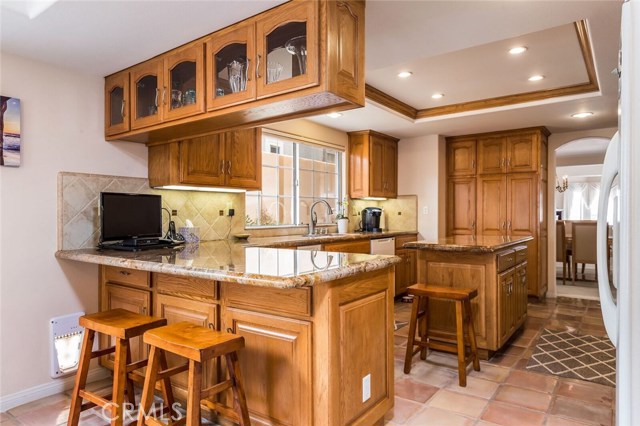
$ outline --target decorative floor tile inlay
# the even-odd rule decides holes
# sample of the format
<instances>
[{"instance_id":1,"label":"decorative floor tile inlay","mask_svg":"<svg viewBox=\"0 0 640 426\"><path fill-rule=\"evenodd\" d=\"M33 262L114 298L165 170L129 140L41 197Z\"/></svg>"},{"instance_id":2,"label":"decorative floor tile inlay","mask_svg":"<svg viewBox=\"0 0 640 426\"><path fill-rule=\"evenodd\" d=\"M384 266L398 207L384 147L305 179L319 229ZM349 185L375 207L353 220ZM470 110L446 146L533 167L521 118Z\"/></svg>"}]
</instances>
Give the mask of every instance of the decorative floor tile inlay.
<instances>
[{"instance_id":1,"label":"decorative floor tile inlay","mask_svg":"<svg viewBox=\"0 0 640 426\"><path fill-rule=\"evenodd\" d=\"M598 337L590 335L579 335L568 332L559 332L545 329L538 342L526 368L533 371L556 375L564 377L581 379L611 386L615 386L616 349L607 337Z\"/></svg>"}]
</instances>

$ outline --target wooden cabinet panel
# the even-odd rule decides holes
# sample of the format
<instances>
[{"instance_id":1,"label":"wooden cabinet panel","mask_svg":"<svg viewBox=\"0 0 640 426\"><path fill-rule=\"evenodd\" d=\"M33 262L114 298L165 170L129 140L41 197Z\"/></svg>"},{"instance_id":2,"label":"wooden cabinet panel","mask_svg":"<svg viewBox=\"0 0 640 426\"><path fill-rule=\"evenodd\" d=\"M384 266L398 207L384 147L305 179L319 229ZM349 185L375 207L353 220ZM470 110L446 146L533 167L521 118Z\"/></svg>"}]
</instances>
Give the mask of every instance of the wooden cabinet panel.
<instances>
[{"instance_id":1,"label":"wooden cabinet panel","mask_svg":"<svg viewBox=\"0 0 640 426\"><path fill-rule=\"evenodd\" d=\"M384 171L385 159L385 141L381 138L372 136L370 140L370 150L369 173L370 187L369 196L380 197L385 197L386 184Z\"/></svg>"},{"instance_id":2,"label":"wooden cabinet panel","mask_svg":"<svg viewBox=\"0 0 640 426\"><path fill-rule=\"evenodd\" d=\"M113 135L125 132L130 129L130 115L129 111L130 107L129 71L124 71L112 75L105 78L105 135Z\"/></svg>"},{"instance_id":3,"label":"wooden cabinet panel","mask_svg":"<svg viewBox=\"0 0 640 426\"><path fill-rule=\"evenodd\" d=\"M396 236L395 239L395 245L396 251L402 249L405 243L417 241L417 234L407 234L409 235L404 235Z\"/></svg>"},{"instance_id":4,"label":"wooden cabinet panel","mask_svg":"<svg viewBox=\"0 0 640 426\"><path fill-rule=\"evenodd\" d=\"M171 324L184 321L204 327L210 328L215 330L219 330L218 315L218 306L209 302L203 302L162 294L156 294L154 301L154 316L167 319L167 324ZM203 365L203 388L211 386L217 382L217 360L213 359ZM188 382L187 371L171 377L172 385L178 389L185 390L188 388ZM176 366L184 364L186 360L176 355L167 353L167 362L170 368Z\"/></svg>"},{"instance_id":5,"label":"wooden cabinet panel","mask_svg":"<svg viewBox=\"0 0 640 426\"><path fill-rule=\"evenodd\" d=\"M349 132L349 182L350 198L376 197L393 198L397 197L397 139L371 130Z\"/></svg>"},{"instance_id":6,"label":"wooden cabinet panel","mask_svg":"<svg viewBox=\"0 0 640 426\"><path fill-rule=\"evenodd\" d=\"M330 243L323 245L323 251L336 252L353 253L370 254L370 242L367 238L366 240L355 241L351 242L342 242Z\"/></svg>"},{"instance_id":7,"label":"wooden cabinet panel","mask_svg":"<svg viewBox=\"0 0 640 426\"><path fill-rule=\"evenodd\" d=\"M506 138L501 136L499 137L491 137L478 139L478 173L482 174L503 173L506 171Z\"/></svg>"},{"instance_id":8,"label":"wooden cabinet panel","mask_svg":"<svg viewBox=\"0 0 640 426\"><path fill-rule=\"evenodd\" d=\"M386 140L384 146L383 168L384 192L384 197L389 198L397 198L397 174L398 152L397 141Z\"/></svg>"},{"instance_id":9,"label":"wooden cabinet panel","mask_svg":"<svg viewBox=\"0 0 640 426\"><path fill-rule=\"evenodd\" d=\"M458 140L447 143L447 172L449 176L466 176L475 175L476 171L476 139L470 139L468 140Z\"/></svg>"},{"instance_id":10,"label":"wooden cabinet panel","mask_svg":"<svg viewBox=\"0 0 640 426\"><path fill-rule=\"evenodd\" d=\"M401 258L403 262L396 264L395 269L395 283L394 296L397 296L401 294L406 291L406 287L405 282L406 284L405 274L406 276L405 259L404 250L396 251L395 255Z\"/></svg>"},{"instance_id":11,"label":"wooden cabinet panel","mask_svg":"<svg viewBox=\"0 0 640 426\"><path fill-rule=\"evenodd\" d=\"M498 321L498 338L499 342L504 342L511 333L513 329L515 322L516 309L515 304L515 298L513 297L514 281L514 269L510 269L498 275L498 312L499 316Z\"/></svg>"},{"instance_id":12,"label":"wooden cabinet panel","mask_svg":"<svg viewBox=\"0 0 640 426\"><path fill-rule=\"evenodd\" d=\"M218 282L216 281L192 277L155 273L154 276L154 286L157 292L186 298L199 300L205 302L210 302L218 299Z\"/></svg>"},{"instance_id":13,"label":"wooden cabinet panel","mask_svg":"<svg viewBox=\"0 0 640 426\"><path fill-rule=\"evenodd\" d=\"M525 262L518 265L515 270L514 294L516 307L516 315L515 322L518 324L525 320L527 313L528 293L527 272L527 263Z\"/></svg>"},{"instance_id":14,"label":"wooden cabinet panel","mask_svg":"<svg viewBox=\"0 0 640 426\"><path fill-rule=\"evenodd\" d=\"M349 194L351 198L360 198L368 196L369 192L369 166L370 158L368 137L363 134L354 134L349 136L349 163L348 176Z\"/></svg>"},{"instance_id":15,"label":"wooden cabinet panel","mask_svg":"<svg viewBox=\"0 0 640 426\"><path fill-rule=\"evenodd\" d=\"M214 134L191 139L180 142L180 183L188 184L201 185L225 186L225 155L223 135L219 134Z\"/></svg>"},{"instance_id":16,"label":"wooden cabinet panel","mask_svg":"<svg viewBox=\"0 0 640 426\"><path fill-rule=\"evenodd\" d=\"M537 210L536 207L538 203L537 194L537 174L533 173L527 174L512 174L507 176L507 235L521 236L524 235L532 235L536 229Z\"/></svg>"},{"instance_id":17,"label":"wooden cabinet panel","mask_svg":"<svg viewBox=\"0 0 640 426\"><path fill-rule=\"evenodd\" d=\"M162 106L167 100L167 94L163 87L163 60L161 58L144 62L130 69L131 95L131 129L136 129L160 123L163 119L163 110Z\"/></svg>"},{"instance_id":18,"label":"wooden cabinet panel","mask_svg":"<svg viewBox=\"0 0 640 426\"><path fill-rule=\"evenodd\" d=\"M528 134L524 134L512 135L507 137L507 172L534 172L538 170L538 160L539 150L537 146L537 137L535 133Z\"/></svg>"},{"instance_id":19,"label":"wooden cabinet panel","mask_svg":"<svg viewBox=\"0 0 640 426\"><path fill-rule=\"evenodd\" d=\"M139 314L146 315L151 315L151 295L150 291L136 289L114 284L106 283L101 287L102 294L100 311L103 311L120 308ZM130 339L131 357L133 363L147 358L148 352L147 346L143 344L141 337ZM100 346L104 348L115 345L115 340L107 335L100 334ZM103 365L112 367L114 356L111 354L103 360Z\"/></svg>"},{"instance_id":20,"label":"wooden cabinet panel","mask_svg":"<svg viewBox=\"0 0 640 426\"><path fill-rule=\"evenodd\" d=\"M448 179L447 202L447 235L474 235L476 232L476 177L456 177Z\"/></svg>"},{"instance_id":21,"label":"wooden cabinet panel","mask_svg":"<svg viewBox=\"0 0 640 426\"><path fill-rule=\"evenodd\" d=\"M146 271L130 269L131 268L124 268L112 266L103 266L104 278L107 282L127 285L145 288L150 288L150 273Z\"/></svg>"},{"instance_id":22,"label":"wooden cabinet panel","mask_svg":"<svg viewBox=\"0 0 640 426\"><path fill-rule=\"evenodd\" d=\"M259 190L261 187L262 155L261 144L261 130L257 128L244 130L225 133L225 156L227 164L225 186Z\"/></svg>"},{"instance_id":23,"label":"wooden cabinet panel","mask_svg":"<svg viewBox=\"0 0 640 426\"><path fill-rule=\"evenodd\" d=\"M504 235L506 231L506 215L507 211L506 183L506 179L504 175L494 175L490 176L482 176L478 178L478 185L477 224L478 234L483 235Z\"/></svg>"},{"instance_id":24,"label":"wooden cabinet panel","mask_svg":"<svg viewBox=\"0 0 640 426\"><path fill-rule=\"evenodd\" d=\"M311 324L304 321L282 318L267 314L256 313L233 308L226 308L224 316L224 328L243 337L245 341L245 348L239 353L240 367L243 377L248 378L244 383L247 402L251 416L256 418L261 423L276 425L312 425L312 395Z\"/></svg>"}]
</instances>

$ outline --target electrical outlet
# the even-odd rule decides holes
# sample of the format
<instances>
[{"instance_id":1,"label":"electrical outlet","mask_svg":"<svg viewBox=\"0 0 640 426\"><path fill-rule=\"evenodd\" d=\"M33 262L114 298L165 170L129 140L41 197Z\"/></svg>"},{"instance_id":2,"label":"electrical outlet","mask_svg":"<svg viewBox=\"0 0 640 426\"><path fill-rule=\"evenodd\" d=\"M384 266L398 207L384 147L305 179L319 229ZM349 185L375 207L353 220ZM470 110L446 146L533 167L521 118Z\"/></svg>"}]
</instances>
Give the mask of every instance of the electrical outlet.
<instances>
[{"instance_id":1,"label":"electrical outlet","mask_svg":"<svg viewBox=\"0 0 640 426\"><path fill-rule=\"evenodd\" d=\"M228 211L228 215L229 217L233 217L235 214L235 209L231 208L229 208Z\"/></svg>"},{"instance_id":2,"label":"electrical outlet","mask_svg":"<svg viewBox=\"0 0 640 426\"><path fill-rule=\"evenodd\" d=\"M224 216L224 210L219 210L219 216Z\"/></svg>"},{"instance_id":3,"label":"electrical outlet","mask_svg":"<svg viewBox=\"0 0 640 426\"><path fill-rule=\"evenodd\" d=\"M422 213L424 214L422 215L428 215L429 213L428 207L426 206L424 206L423 209Z\"/></svg>"},{"instance_id":4,"label":"electrical outlet","mask_svg":"<svg viewBox=\"0 0 640 426\"><path fill-rule=\"evenodd\" d=\"M370 399L371 397L371 374L367 374L369 375L364 376L362 380L362 401L363 403Z\"/></svg>"},{"instance_id":5,"label":"electrical outlet","mask_svg":"<svg viewBox=\"0 0 640 426\"><path fill-rule=\"evenodd\" d=\"M402 212L400 211L396 214L398 215L402 215Z\"/></svg>"},{"instance_id":6,"label":"electrical outlet","mask_svg":"<svg viewBox=\"0 0 640 426\"><path fill-rule=\"evenodd\" d=\"M171 216L176 216L178 215L178 211L176 209L172 209L171 212Z\"/></svg>"}]
</instances>

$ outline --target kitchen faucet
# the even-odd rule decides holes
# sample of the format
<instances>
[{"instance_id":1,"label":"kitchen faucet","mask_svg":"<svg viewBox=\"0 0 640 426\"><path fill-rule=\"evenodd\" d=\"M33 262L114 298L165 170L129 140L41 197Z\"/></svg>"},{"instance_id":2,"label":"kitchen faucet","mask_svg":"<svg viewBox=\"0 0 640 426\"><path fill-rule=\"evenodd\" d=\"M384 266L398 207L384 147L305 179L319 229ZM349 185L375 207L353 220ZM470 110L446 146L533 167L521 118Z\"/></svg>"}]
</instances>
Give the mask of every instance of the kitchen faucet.
<instances>
[{"instance_id":1,"label":"kitchen faucet","mask_svg":"<svg viewBox=\"0 0 640 426\"><path fill-rule=\"evenodd\" d=\"M314 235L317 222L317 215L315 212L315 206L320 203L324 203L327 207L329 215L333 214L332 208L331 207L329 203L325 200L320 200L313 203L310 210L310 222L308 226L309 228L308 235Z\"/></svg>"}]
</instances>

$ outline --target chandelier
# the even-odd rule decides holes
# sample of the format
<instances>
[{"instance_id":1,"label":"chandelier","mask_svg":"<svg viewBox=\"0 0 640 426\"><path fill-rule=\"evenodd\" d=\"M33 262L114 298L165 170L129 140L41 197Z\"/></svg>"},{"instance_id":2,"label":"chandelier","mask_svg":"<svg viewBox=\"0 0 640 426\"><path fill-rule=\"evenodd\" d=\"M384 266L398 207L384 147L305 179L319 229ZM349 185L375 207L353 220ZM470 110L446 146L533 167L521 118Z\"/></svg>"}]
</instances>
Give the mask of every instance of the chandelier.
<instances>
[{"instance_id":1,"label":"chandelier","mask_svg":"<svg viewBox=\"0 0 640 426\"><path fill-rule=\"evenodd\" d=\"M556 179L556 190L561 193L567 190L568 188L568 175L567 177L566 175L562 177L562 182L559 181L557 177Z\"/></svg>"}]
</instances>

